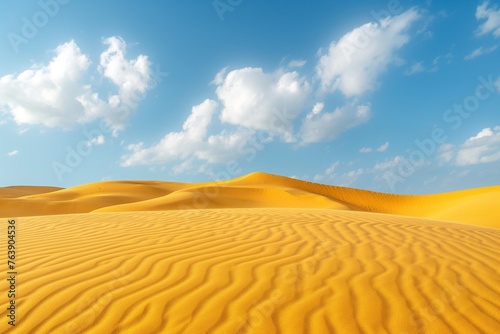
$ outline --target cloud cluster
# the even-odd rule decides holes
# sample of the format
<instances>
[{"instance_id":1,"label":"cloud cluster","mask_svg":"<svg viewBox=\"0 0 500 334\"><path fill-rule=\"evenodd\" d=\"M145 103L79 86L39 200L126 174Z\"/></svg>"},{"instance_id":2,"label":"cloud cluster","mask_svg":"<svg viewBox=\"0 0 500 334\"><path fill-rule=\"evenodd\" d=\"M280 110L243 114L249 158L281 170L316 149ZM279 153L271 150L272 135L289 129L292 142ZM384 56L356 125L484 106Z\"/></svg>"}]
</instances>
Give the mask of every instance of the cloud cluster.
<instances>
[{"instance_id":1,"label":"cloud cluster","mask_svg":"<svg viewBox=\"0 0 500 334\"><path fill-rule=\"evenodd\" d=\"M245 68L232 71L224 77L220 78L216 93L223 106L220 118L222 122L257 130L267 130L280 136L287 142L294 142L293 131L293 121L303 109L305 101L310 91L310 84L295 71L287 72L280 70L273 73L266 73L260 68Z\"/></svg>"},{"instance_id":2,"label":"cloud cluster","mask_svg":"<svg viewBox=\"0 0 500 334\"><path fill-rule=\"evenodd\" d=\"M336 42L332 42L326 52L321 52L311 74L303 74L307 61L302 59L291 60L283 67L268 72L258 67L247 67L230 70L224 68L213 78L214 96L193 107L181 130L167 133L156 143L146 145L142 142L126 145L128 152L121 157L121 165L126 167L141 165L163 165L174 162L179 163L174 169L178 172L190 168L196 160L208 163L221 163L243 156L250 145L255 147L276 140L286 143L305 145L336 139L345 131L368 122L372 114L370 103L360 101L362 94L375 88L380 76L397 57L397 51L411 39L407 29L421 16L416 9L410 9L402 14L362 25L347 33ZM102 120L115 132L122 130L141 99L154 83L150 62L147 56L140 55L133 59L127 58L127 44L122 38L113 36L102 40L104 49L96 66L73 40L60 45L54 50L55 55L48 64L35 65L19 74L10 74L0 78L0 112L10 115L17 124L39 125L69 129L77 125ZM333 105L329 96L338 89L345 96ZM106 138L96 137L88 141L87 145L103 145ZM112 91L103 91L108 82Z\"/></svg>"},{"instance_id":3,"label":"cloud cluster","mask_svg":"<svg viewBox=\"0 0 500 334\"><path fill-rule=\"evenodd\" d=\"M214 164L243 156L249 145L261 144L277 139L285 143L295 143L306 145L335 139L344 132L367 122L372 115L371 104L357 102L361 94L374 88L379 76L389 64L397 59L396 52L411 39L405 32L421 15L413 8L397 16L387 18L378 23L368 23L344 35L338 42L331 43L328 52L321 56L310 78L297 72L306 64L306 60L293 60L288 63L288 69L279 68L269 73L258 67L248 67L231 70L223 68L210 83L216 86L215 91L216 98L207 100L193 109L181 132L168 132L160 142L145 147L143 143L129 145L129 153L122 157L122 166L162 164L175 161L182 161L175 168L176 173L192 167L193 159ZM346 100L339 106L331 107L313 100L327 98L329 94L337 89L344 93ZM355 50L346 56L344 48L348 45L359 46L359 39L363 34L371 40L360 50ZM191 129L186 125L193 119L197 119L203 113L198 130ZM215 122L222 131L210 135L208 127ZM319 77L319 87L315 87L315 81ZM387 149L382 145L378 151ZM357 100L348 100L355 95ZM307 109L312 110L304 115Z\"/></svg>"},{"instance_id":4,"label":"cloud cluster","mask_svg":"<svg viewBox=\"0 0 500 334\"><path fill-rule=\"evenodd\" d=\"M485 163L495 162L500 160L500 127L498 126L493 129L489 128L485 128L476 135L466 140L463 144L459 145L445 144L440 147L439 152L439 158L442 163L450 163L459 166L475 165Z\"/></svg>"},{"instance_id":5,"label":"cloud cluster","mask_svg":"<svg viewBox=\"0 0 500 334\"><path fill-rule=\"evenodd\" d=\"M143 94L149 87L151 80L150 69L151 65L146 56L140 55L137 59L129 60L125 59L126 43L120 37L111 37L103 41L107 48L101 55L99 69L104 77L108 79L115 85L118 93L102 99L92 86L90 69L91 62L88 56L82 53L75 41L71 41L60 45L55 49L55 55L47 65L35 65L19 74L11 74L0 77L0 109L11 115L17 124L40 125L52 128L57 127L68 129L78 124L83 124L91 122L97 119L104 119L110 128L117 130L122 129L135 108L138 94Z\"/></svg>"},{"instance_id":6,"label":"cloud cluster","mask_svg":"<svg viewBox=\"0 0 500 334\"><path fill-rule=\"evenodd\" d=\"M217 134L212 135L208 135L208 128L212 121L213 116L216 112L219 104L213 100L207 99L200 104L193 107L190 115L184 123L182 132L171 132L165 135L158 143L146 148L143 143L131 144L127 148L130 152L122 157L121 165L124 167L143 165L160 165L179 160L185 162L177 167L178 172L182 172L186 168L191 167L191 160L196 159L211 163L220 163L229 161L244 153L245 146L255 131L247 129L230 132L225 130Z\"/></svg>"},{"instance_id":7,"label":"cloud cluster","mask_svg":"<svg viewBox=\"0 0 500 334\"><path fill-rule=\"evenodd\" d=\"M477 7L476 12L476 20L487 20L478 27L477 33L479 36L488 34L492 33L491 34L496 37L500 37L500 10L497 5L492 5L490 8L490 4L487 0Z\"/></svg>"}]
</instances>

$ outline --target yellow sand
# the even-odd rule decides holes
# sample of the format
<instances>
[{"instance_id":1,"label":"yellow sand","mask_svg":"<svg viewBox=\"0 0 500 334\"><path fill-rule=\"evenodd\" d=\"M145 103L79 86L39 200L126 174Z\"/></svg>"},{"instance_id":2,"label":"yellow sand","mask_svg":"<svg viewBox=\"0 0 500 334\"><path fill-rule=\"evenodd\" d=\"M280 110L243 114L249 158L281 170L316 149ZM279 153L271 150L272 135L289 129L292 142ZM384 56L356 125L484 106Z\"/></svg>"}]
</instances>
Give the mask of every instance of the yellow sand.
<instances>
[{"instance_id":1,"label":"yellow sand","mask_svg":"<svg viewBox=\"0 0 500 334\"><path fill-rule=\"evenodd\" d=\"M10 196L5 189L0 189L1 242L2 254L6 259L6 218L17 218L18 320L15 333L396 333L498 333L500 328L500 211L496 208L500 195L499 186L426 196L398 196L316 184L262 173L253 174L221 183L189 184L157 182L102 182L62 190L33 187L32 195ZM8 333L6 310L2 305L0 333ZM0 281L0 291L8 291L6 279ZM440 219L415 218L410 215Z\"/></svg>"}]
</instances>

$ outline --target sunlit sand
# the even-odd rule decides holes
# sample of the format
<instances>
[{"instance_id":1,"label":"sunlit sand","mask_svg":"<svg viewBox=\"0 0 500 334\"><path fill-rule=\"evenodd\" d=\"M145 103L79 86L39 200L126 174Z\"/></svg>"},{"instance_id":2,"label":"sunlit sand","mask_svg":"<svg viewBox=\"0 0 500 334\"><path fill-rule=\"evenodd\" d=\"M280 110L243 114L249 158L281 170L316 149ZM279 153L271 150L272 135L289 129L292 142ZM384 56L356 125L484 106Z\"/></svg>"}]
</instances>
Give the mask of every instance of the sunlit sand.
<instances>
[{"instance_id":1,"label":"sunlit sand","mask_svg":"<svg viewBox=\"0 0 500 334\"><path fill-rule=\"evenodd\" d=\"M31 187L0 188L0 214L3 220L15 217L18 227L18 323L14 331L21 333L289 333L498 333L500 329L500 186L423 196L392 195L318 184L262 173L253 173L230 181L193 184L146 181L114 181L94 183L67 189ZM4 320L0 325L2 334L10 330ZM7 282L2 280L0 291L7 291ZM7 244L3 228L1 244ZM4 306L1 318L7 319Z\"/></svg>"}]
</instances>

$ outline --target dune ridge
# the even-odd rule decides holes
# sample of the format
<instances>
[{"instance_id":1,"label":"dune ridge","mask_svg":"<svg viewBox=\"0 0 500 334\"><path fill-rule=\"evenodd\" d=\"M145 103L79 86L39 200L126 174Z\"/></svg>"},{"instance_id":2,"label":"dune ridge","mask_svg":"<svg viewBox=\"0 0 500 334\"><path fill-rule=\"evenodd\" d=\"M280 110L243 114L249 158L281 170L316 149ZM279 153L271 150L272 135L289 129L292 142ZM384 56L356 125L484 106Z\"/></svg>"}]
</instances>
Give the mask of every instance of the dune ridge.
<instances>
[{"instance_id":1,"label":"dune ridge","mask_svg":"<svg viewBox=\"0 0 500 334\"><path fill-rule=\"evenodd\" d=\"M155 181L110 181L93 183L66 189L49 188L44 192L13 196L16 192L7 188L0 188L0 214L10 216L28 216L99 212L116 212L187 209L283 207L298 208L327 208L392 214L427 218L500 228L500 219L492 213L497 211L497 204L500 198L500 186L495 186L431 195L393 195L364 190L319 184L260 172L255 172L232 180L191 184Z\"/></svg>"},{"instance_id":2,"label":"dune ridge","mask_svg":"<svg viewBox=\"0 0 500 334\"><path fill-rule=\"evenodd\" d=\"M221 334L378 333L403 334L426 333L498 333L500 328L500 215L498 208L500 187L496 186L441 194L417 196L394 195L319 184L263 173L253 173L232 180L191 184L155 181L118 181L98 182L65 189L49 187L12 187L0 190L0 220L16 218L18 324L13 331L5 322L0 322L0 333L168 333ZM0 231L0 244L7 245L7 230L5 222ZM9 290L9 282L4 278L0 283L0 292ZM1 307L0 318L7 319L7 307Z\"/></svg>"}]
</instances>

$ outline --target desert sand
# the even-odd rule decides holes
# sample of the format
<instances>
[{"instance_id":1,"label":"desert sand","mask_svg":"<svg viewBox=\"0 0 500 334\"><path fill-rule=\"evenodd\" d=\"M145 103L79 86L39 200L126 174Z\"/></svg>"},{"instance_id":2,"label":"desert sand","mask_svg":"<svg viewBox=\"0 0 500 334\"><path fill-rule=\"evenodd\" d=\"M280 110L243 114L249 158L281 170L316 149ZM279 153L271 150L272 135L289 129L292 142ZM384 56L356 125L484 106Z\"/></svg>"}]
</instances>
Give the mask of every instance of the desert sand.
<instances>
[{"instance_id":1,"label":"desert sand","mask_svg":"<svg viewBox=\"0 0 500 334\"><path fill-rule=\"evenodd\" d=\"M6 308L2 306L0 332L33 333L420 333L500 333L500 186L495 186L434 195L416 196L391 195L355 189L323 185L262 173L253 173L229 181L193 184L152 181L116 181L100 182L64 189L49 187L18 187L0 188L1 241L6 246L6 221L15 218L17 223L18 316L16 329L8 329ZM0 285L3 296L8 289L6 279ZM0 246L5 259L6 247Z\"/></svg>"}]
</instances>

